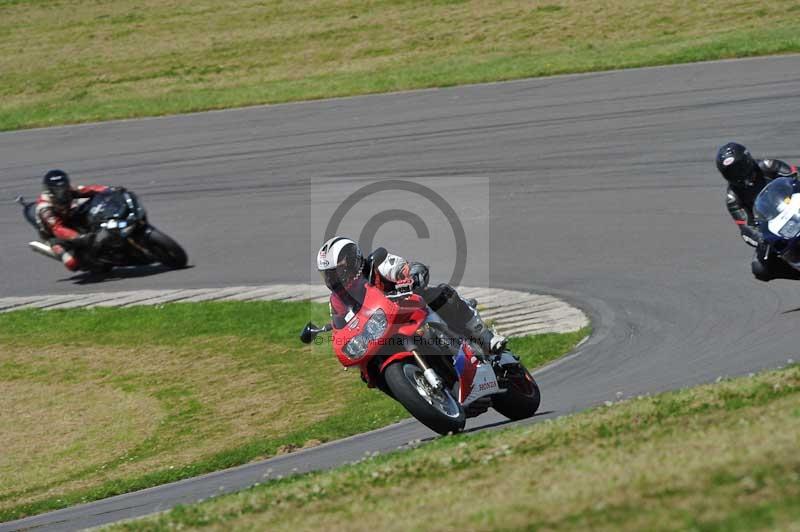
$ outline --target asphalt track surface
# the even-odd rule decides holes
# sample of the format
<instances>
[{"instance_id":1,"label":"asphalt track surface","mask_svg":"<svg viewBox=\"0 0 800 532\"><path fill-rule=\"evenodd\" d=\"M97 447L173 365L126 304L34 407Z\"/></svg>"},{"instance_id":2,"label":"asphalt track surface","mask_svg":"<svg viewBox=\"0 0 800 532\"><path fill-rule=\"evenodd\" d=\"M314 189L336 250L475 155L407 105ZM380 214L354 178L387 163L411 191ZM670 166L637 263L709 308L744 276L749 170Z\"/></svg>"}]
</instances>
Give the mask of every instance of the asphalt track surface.
<instances>
[{"instance_id":1,"label":"asphalt track surface","mask_svg":"<svg viewBox=\"0 0 800 532\"><path fill-rule=\"evenodd\" d=\"M490 179L489 238L483 250L492 286L555 293L584 308L594 321L595 334L574 355L538 374L546 416L562 415L623 396L652 393L779 366L797 355L800 285L790 281L756 282L749 273L750 252L725 212L723 185L712 164L716 146L732 138L747 144L755 154L800 161L800 56L778 57L571 76L143 120L0 134L0 295L178 287L204 287L308 281L311 269L309 251L320 243L309 220L315 208L312 181L348 186L377 179L420 178L454 184L451 202L458 202L458 183L471 176ZM70 279L55 263L32 255L23 245L33 234L6 199L36 192L36 176L55 165L89 181L121 183L139 192L154 221L186 245L197 266L189 270L85 283L83 278ZM431 433L411 421L292 455L32 519L19 525L53 524L62 528L77 528L147 513L258 481L269 471L270 475L332 466L359 458L366 452L389 450ZM492 425L497 418L481 417L472 426ZM398 244L412 250L414 235Z\"/></svg>"}]
</instances>

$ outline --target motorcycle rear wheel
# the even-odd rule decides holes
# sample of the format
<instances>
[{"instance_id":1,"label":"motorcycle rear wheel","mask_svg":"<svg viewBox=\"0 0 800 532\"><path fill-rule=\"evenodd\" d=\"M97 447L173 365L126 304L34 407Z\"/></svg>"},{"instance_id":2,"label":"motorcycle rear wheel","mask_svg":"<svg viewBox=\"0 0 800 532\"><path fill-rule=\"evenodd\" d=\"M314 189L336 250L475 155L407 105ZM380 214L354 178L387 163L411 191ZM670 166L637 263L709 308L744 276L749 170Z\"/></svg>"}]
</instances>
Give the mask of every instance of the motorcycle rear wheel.
<instances>
[{"instance_id":1,"label":"motorcycle rear wheel","mask_svg":"<svg viewBox=\"0 0 800 532\"><path fill-rule=\"evenodd\" d=\"M540 406L541 396L538 385L528 370L521 363L517 368L509 370L508 381L509 385L507 391L492 397L492 406L499 413L512 420L519 420L533 417Z\"/></svg>"},{"instance_id":2,"label":"motorcycle rear wheel","mask_svg":"<svg viewBox=\"0 0 800 532\"><path fill-rule=\"evenodd\" d=\"M442 435L459 432L464 428L466 417L463 407L457 402L446 388L438 392L433 389L424 377L422 369L412 361L406 360L400 360L389 365L384 372L384 377L389 388L400 403L418 420L432 430Z\"/></svg>"}]
</instances>

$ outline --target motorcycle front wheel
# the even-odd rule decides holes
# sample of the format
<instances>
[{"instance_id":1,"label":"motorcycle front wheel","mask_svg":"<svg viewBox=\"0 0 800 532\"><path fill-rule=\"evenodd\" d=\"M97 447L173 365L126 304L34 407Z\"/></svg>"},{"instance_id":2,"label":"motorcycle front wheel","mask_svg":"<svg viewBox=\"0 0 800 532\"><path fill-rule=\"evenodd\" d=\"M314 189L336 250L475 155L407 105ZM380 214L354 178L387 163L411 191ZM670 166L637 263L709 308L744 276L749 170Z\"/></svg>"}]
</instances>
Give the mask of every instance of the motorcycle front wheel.
<instances>
[{"instance_id":1,"label":"motorcycle front wheel","mask_svg":"<svg viewBox=\"0 0 800 532\"><path fill-rule=\"evenodd\" d=\"M432 430L442 435L459 432L464 428L466 417L463 408L446 388L435 390L424 377L422 369L412 361L406 360L400 360L389 365L384 372L384 377L389 388L400 403L418 420Z\"/></svg>"},{"instance_id":2,"label":"motorcycle front wheel","mask_svg":"<svg viewBox=\"0 0 800 532\"><path fill-rule=\"evenodd\" d=\"M184 268L188 261L187 254L179 244L169 236L154 228L144 237L144 243L146 248L160 263L169 268L175 269Z\"/></svg>"}]
</instances>

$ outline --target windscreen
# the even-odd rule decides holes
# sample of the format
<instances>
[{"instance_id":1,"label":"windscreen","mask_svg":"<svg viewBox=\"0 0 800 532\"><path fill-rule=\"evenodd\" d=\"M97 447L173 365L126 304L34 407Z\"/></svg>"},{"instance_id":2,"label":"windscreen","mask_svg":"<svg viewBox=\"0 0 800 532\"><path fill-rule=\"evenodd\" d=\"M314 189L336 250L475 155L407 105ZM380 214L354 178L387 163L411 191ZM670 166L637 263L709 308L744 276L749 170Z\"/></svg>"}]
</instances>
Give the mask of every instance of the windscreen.
<instances>
[{"instance_id":1,"label":"windscreen","mask_svg":"<svg viewBox=\"0 0 800 532\"><path fill-rule=\"evenodd\" d=\"M92 226L98 226L102 223L114 218L123 219L127 218L129 206L126 200L125 193L120 191L115 191L95 195L88 203L85 211L88 224Z\"/></svg>"},{"instance_id":2,"label":"windscreen","mask_svg":"<svg viewBox=\"0 0 800 532\"><path fill-rule=\"evenodd\" d=\"M791 178L781 178L773 181L764 188L755 200L754 211L757 220L771 233L785 239L794 239L800 232L800 192L797 181Z\"/></svg>"},{"instance_id":3,"label":"windscreen","mask_svg":"<svg viewBox=\"0 0 800 532\"><path fill-rule=\"evenodd\" d=\"M780 178L771 182L760 192L755 201L754 206L754 211L757 217L763 220L771 220L780 214L785 208L795 191L792 178Z\"/></svg>"}]
</instances>

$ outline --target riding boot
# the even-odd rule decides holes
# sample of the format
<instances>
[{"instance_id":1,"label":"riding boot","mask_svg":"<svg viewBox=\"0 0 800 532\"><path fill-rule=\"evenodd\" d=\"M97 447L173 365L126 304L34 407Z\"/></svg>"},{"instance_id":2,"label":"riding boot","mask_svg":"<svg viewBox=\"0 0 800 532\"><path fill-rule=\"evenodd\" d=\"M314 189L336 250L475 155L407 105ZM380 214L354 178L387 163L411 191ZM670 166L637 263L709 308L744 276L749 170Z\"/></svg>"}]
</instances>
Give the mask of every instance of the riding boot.
<instances>
[{"instance_id":1,"label":"riding boot","mask_svg":"<svg viewBox=\"0 0 800 532\"><path fill-rule=\"evenodd\" d=\"M507 338L497 333L491 328L486 325L478 313L474 308L472 317L468 320L464 326L466 334L481 345L485 351L494 354L499 354L505 349L507 342Z\"/></svg>"}]
</instances>

